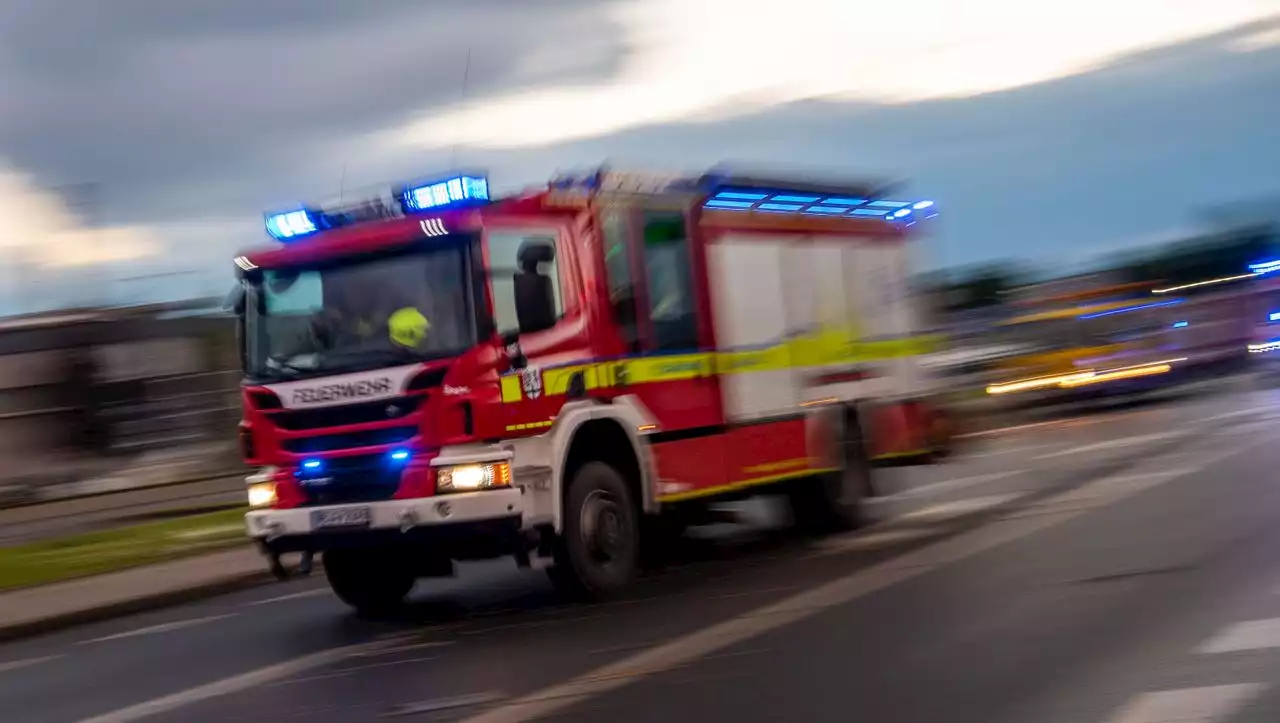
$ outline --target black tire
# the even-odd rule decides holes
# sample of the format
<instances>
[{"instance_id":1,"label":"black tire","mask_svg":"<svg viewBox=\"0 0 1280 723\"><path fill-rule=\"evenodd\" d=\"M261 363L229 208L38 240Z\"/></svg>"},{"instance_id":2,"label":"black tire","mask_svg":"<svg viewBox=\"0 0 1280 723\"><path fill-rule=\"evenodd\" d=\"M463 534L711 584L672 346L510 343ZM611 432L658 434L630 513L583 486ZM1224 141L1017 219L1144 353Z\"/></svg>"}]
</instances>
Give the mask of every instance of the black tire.
<instances>
[{"instance_id":1,"label":"black tire","mask_svg":"<svg viewBox=\"0 0 1280 723\"><path fill-rule=\"evenodd\" d=\"M553 583L563 592L574 597L592 599L607 597L624 589L636 578L639 568L640 536L640 514L629 487L620 472L605 463L592 461L583 465L575 472L566 493L563 533L557 538L554 565L548 572Z\"/></svg>"},{"instance_id":2,"label":"black tire","mask_svg":"<svg viewBox=\"0 0 1280 723\"><path fill-rule=\"evenodd\" d=\"M864 523L863 501L874 493L871 470L859 424L851 412L842 423L843 430L839 432L842 464L841 469L830 473L798 480L790 487L788 495L794 522L798 531L811 535L824 535L856 528Z\"/></svg>"},{"instance_id":3,"label":"black tire","mask_svg":"<svg viewBox=\"0 0 1280 723\"><path fill-rule=\"evenodd\" d=\"M402 608L405 599L414 586L415 576L407 566L400 564L398 555L374 550L332 550L325 553L323 562L327 579L333 592L344 602L356 610L359 615L370 618L382 618L393 614Z\"/></svg>"}]
</instances>

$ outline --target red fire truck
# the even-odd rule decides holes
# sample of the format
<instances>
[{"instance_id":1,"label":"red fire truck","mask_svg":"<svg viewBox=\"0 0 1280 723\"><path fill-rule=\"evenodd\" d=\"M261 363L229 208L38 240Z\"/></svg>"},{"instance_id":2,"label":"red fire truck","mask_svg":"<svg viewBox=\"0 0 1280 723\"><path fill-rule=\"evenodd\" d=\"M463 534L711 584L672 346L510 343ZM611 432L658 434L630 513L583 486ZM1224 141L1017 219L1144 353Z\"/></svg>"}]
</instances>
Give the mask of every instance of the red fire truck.
<instances>
[{"instance_id":1,"label":"red fire truck","mask_svg":"<svg viewBox=\"0 0 1280 723\"><path fill-rule=\"evenodd\" d=\"M697 524L710 504L763 492L786 492L797 524L816 533L854 524L876 463L931 462L949 443L917 358L928 342L915 334L905 241L935 210L931 201L892 200L885 188L865 183L823 183L715 172L692 178L599 171L558 177L545 187L507 198L491 198L485 176L465 173L395 188L390 196L352 208L299 208L266 216L267 229L280 244L239 256L236 301L245 374L240 437L245 460L261 469L248 479L247 530L282 575L281 555L322 553L324 571L337 596L361 611L376 614L400 604L418 578L452 574L456 561L512 555L519 566L545 566L556 584L578 593L606 595L633 580L643 556L686 524Z\"/></svg>"}]
</instances>

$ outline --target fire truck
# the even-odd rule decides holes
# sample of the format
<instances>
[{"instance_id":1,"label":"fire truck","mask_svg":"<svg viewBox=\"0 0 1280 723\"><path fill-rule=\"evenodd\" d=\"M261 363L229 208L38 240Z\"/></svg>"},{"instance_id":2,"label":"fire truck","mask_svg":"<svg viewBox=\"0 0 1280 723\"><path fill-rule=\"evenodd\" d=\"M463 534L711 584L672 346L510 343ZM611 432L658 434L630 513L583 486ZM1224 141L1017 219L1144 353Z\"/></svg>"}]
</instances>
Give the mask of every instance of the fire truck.
<instances>
[{"instance_id":1,"label":"fire truck","mask_svg":"<svg viewBox=\"0 0 1280 723\"><path fill-rule=\"evenodd\" d=\"M817 534L856 525L862 500L873 492L871 469L882 464L928 463L947 453L949 428L917 359L932 342L917 334L908 277L908 240L935 212L934 202L901 200L877 183L804 181L719 170L688 177L597 170L558 176L544 187L502 198L492 197L485 175L460 173L396 187L385 197L353 207L301 207L265 216L274 245L236 257L236 308L244 370L240 446L249 465L247 529L279 575L288 575L281 556L301 553L303 573L316 552L336 596L363 613L380 614L399 606L419 578L452 575L457 562L510 555L520 567L544 567L558 587L577 594L604 596L626 587L652 552L678 541L681 528L705 520L711 505L760 493L786 494L797 527Z\"/></svg>"}]
</instances>

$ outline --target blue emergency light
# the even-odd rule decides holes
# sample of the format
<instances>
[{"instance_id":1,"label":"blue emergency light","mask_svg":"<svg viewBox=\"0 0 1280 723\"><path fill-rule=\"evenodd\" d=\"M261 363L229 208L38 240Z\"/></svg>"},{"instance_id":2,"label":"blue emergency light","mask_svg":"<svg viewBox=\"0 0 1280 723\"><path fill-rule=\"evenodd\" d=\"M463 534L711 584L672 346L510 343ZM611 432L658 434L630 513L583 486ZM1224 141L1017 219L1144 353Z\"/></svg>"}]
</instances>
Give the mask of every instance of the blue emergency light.
<instances>
[{"instance_id":1,"label":"blue emergency light","mask_svg":"<svg viewBox=\"0 0 1280 723\"><path fill-rule=\"evenodd\" d=\"M393 189L393 197L382 196L340 208L301 208L265 214L265 227L273 238L286 243L306 238L327 230L365 222L400 217L425 211L436 211L484 204L490 200L488 180L483 174L454 174L446 178L424 183L409 184Z\"/></svg>"},{"instance_id":2,"label":"blue emergency light","mask_svg":"<svg viewBox=\"0 0 1280 723\"><path fill-rule=\"evenodd\" d=\"M1249 265L1249 270L1255 274L1264 274L1280 270L1280 260L1270 260Z\"/></svg>"},{"instance_id":3,"label":"blue emergency light","mask_svg":"<svg viewBox=\"0 0 1280 723\"><path fill-rule=\"evenodd\" d=\"M484 203L490 199L487 178L475 175L461 175L418 185L405 186L399 194L402 207L406 214L429 210L440 210Z\"/></svg>"},{"instance_id":4,"label":"blue emergency light","mask_svg":"<svg viewBox=\"0 0 1280 723\"><path fill-rule=\"evenodd\" d=\"M935 202L931 200L909 201L824 195L820 193L797 193L793 191L747 189L739 188L721 190L709 198L702 206L707 209L783 213L795 213L833 217L871 217L894 221L911 221L917 218L930 218L936 215Z\"/></svg>"},{"instance_id":5,"label":"blue emergency light","mask_svg":"<svg viewBox=\"0 0 1280 723\"><path fill-rule=\"evenodd\" d=\"M302 208L283 212L266 214L265 219L266 228L272 237L283 242L288 242L316 234L325 226L323 214L311 209Z\"/></svg>"}]
</instances>

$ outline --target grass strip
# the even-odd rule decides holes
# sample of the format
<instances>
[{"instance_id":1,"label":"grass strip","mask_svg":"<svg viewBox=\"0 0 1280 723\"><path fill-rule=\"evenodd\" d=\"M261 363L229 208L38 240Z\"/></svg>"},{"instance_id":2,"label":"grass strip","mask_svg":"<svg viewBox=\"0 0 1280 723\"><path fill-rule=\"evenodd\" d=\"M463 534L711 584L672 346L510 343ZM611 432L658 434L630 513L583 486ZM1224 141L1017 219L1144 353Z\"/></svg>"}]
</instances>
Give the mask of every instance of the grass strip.
<instances>
[{"instance_id":1,"label":"grass strip","mask_svg":"<svg viewBox=\"0 0 1280 723\"><path fill-rule=\"evenodd\" d=\"M185 557L235 546L247 544L244 522L245 509L231 509L112 529L72 535L0 548L0 591L51 583Z\"/></svg>"}]
</instances>

